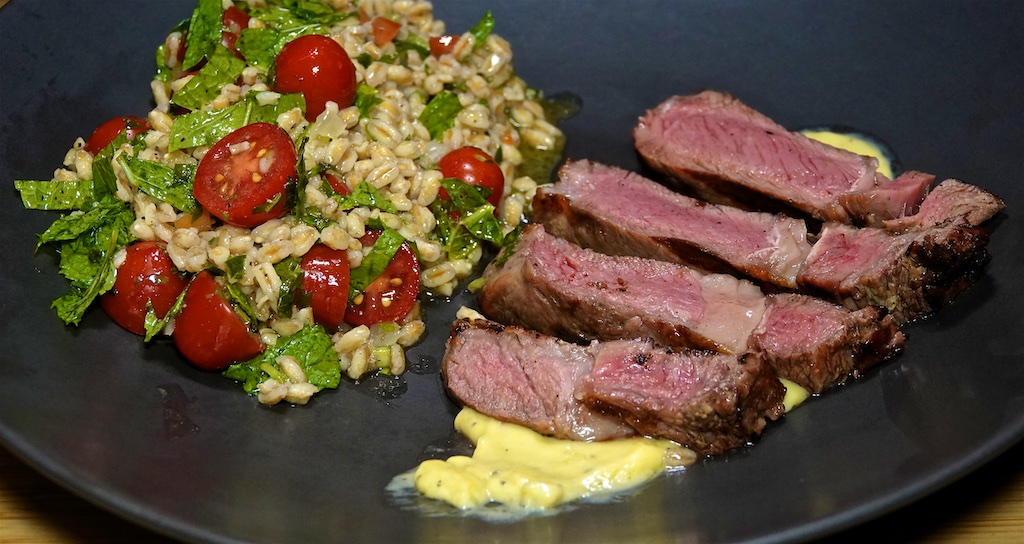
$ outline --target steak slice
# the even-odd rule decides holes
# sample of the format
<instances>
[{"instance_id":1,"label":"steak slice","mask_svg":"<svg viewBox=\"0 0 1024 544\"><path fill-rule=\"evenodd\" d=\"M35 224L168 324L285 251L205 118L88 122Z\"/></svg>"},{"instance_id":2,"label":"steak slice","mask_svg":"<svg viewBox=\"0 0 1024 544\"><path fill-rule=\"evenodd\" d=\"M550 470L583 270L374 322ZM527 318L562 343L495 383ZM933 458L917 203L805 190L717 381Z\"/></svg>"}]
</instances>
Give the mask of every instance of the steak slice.
<instances>
[{"instance_id":1,"label":"steak slice","mask_svg":"<svg viewBox=\"0 0 1024 544\"><path fill-rule=\"evenodd\" d=\"M783 414L782 401L785 389L772 370L757 354L731 355L700 351L675 351L655 346L648 339L591 344L589 351L594 354L594 369L583 381L583 398L588 404L612 408L644 435L668 438L704 455L716 455L749 442L751 438L760 435L768 419L774 420Z\"/></svg>"},{"instance_id":2,"label":"steak slice","mask_svg":"<svg viewBox=\"0 0 1024 544\"><path fill-rule=\"evenodd\" d=\"M635 431L619 417L588 406L580 400L582 379L592 371L593 359L585 348L517 327L509 327L483 320L462 320L454 321L441 364L441 373L449 393L461 403L497 419L522 425L543 434L570 440L606 440L636 435Z\"/></svg>"},{"instance_id":3,"label":"steak slice","mask_svg":"<svg viewBox=\"0 0 1024 544\"><path fill-rule=\"evenodd\" d=\"M916 214L922 202L927 196L936 179L935 175L914 171L907 171L896 178L892 183L863 191L855 191L840 195L839 200L842 206L853 216L861 219L860 223L866 226L882 227L886 221Z\"/></svg>"},{"instance_id":4,"label":"steak slice","mask_svg":"<svg viewBox=\"0 0 1024 544\"><path fill-rule=\"evenodd\" d=\"M558 183L539 189L533 201L533 218L550 233L596 251L612 255L629 255L685 264L704 272L739 273L759 281L795 289L797 272L810 250L805 222L782 215L744 211L734 207L713 205L681 195L651 180L625 170L588 161L569 161L560 170Z\"/></svg>"},{"instance_id":5,"label":"steak slice","mask_svg":"<svg viewBox=\"0 0 1024 544\"><path fill-rule=\"evenodd\" d=\"M506 326L483 320L459 320L454 323L442 364L442 375L451 394L463 404L497 419L523 425L543 434L574 440L605 440L637 434L631 425L647 435L672 439L704 455L716 454L749 442L765 428L765 418L776 419L781 415L784 389L769 367L754 356L738 356L699 351L674 351L656 347L648 340L619 340L576 345L515 326Z\"/></svg>"},{"instance_id":6,"label":"steak slice","mask_svg":"<svg viewBox=\"0 0 1024 544\"><path fill-rule=\"evenodd\" d=\"M484 314L495 320L527 327L571 341L607 340L625 338L649 338L667 347L710 349L735 355L755 350L781 375L817 393L837 380L811 380L817 373L792 370L793 360L809 366L825 364L845 366L834 372L850 374L866 364L858 359L865 351L846 348L871 333L873 345L891 345L892 349L879 351L883 358L896 355L903 340L892 318L871 310L857 314L857 319L848 319L849 310L803 295L765 295L752 283L719 273L706 275L680 265L633 257L609 256L588 250L547 234L541 225L528 225L513 248L507 248L485 271L486 283L477 294ZM832 324L817 338L808 337L804 344L756 343L755 331L783 336L801 331L787 331L790 321L779 319L764 321L770 317L766 310L778 296L795 301L806 300L807 307L831 310L820 318Z\"/></svg>"},{"instance_id":7,"label":"steak slice","mask_svg":"<svg viewBox=\"0 0 1024 544\"><path fill-rule=\"evenodd\" d=\"M876 306L885 307L900 324L928 315L954 299L975 281L990 258L987 248L988 236L983 229L967 225L948 224L942 225L895 234L882 229L866 228L859 229L839 224L826 224L800 272L797 280L804 289L819 293L850 308Z\"/></svg>"},{"instance_id":8,"label":"steak slice","mask_svg":"<svg viewBox=\"0 0 1024 544\"><path fill-rule=\"evenodd\" d=\"M988 221L1006 207L1001 199L979 187L954 179L947 179L934 188L924 200L916 214L883 222L886 229L897 231L904 231L924 229L936 226L951 224L960 224L978 227Z\"/></svg>"},{"instance_id":9,"label":"steak slice","mask_svg":"<svg viewBox=\"0 0 1024 544\"><path fill-rule=\"evenodd\" d=\"M813 392L818 392L860 375L866 370L898 354L902 349L904 337L890 316L881 316L876 308L864 308L851 312L820 299L794 294L776 294L768 297L764 318L752 335L751 349L771 354L770 364L780 376L797 383Z\"/></svg>"},{"instance_id":10,"label":"steak slice","mask_svg":"<svg viewBox=\"0 0 1024 544\"><path fill-rule=\"evenodd\" d=\"M770 210L792 210L820 220L850 223L888 219L892 217L855 217L842 205L841 196L867 191L890 184L890 180L877 171L877 160L827 145L788 130L728 94L712 91L705 91L695 95L670 98L642 116L634 130L634 139L637 150L652 167L683 183L703 198L712 202ZM895 208L910 209L920 203L923 195L911 195L911 201ZM879 210L867 210L872 214L881 213L893 204L888 203Z\"/></svg>"},{"instance_id":11,"label":"steak slice","mask_svg":"<svg viewBox=\"0 0 1024 544\"><path fill-rule=\"evenodd\" d=\"M746 352L749 334L760 320L764 305L763 294L754 284L723 274L704 275L692 269L670 263L627 256L610 256L587 250L546 233L540 224L531 224L524 229L511 254L502 265L491 264L484 272L485 284L478 294L483 314L502 323L517 324L572 341L647 337L669 346L683 346L732 353Z\"/></svg>"}]
</instances>

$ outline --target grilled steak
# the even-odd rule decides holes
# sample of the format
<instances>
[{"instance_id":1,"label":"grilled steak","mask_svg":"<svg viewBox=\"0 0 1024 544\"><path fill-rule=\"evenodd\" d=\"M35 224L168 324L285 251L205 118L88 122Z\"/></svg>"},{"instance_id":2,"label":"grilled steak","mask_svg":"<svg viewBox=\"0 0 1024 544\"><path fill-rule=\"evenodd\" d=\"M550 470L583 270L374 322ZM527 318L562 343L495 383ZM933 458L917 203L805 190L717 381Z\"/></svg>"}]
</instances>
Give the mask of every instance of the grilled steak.
<instances>
[{"instance_id":1,"label":"grilled steak","mask_svg":"<svg viewBox=\"0 0 1024 544\"><path fill-rule=\"evenodd\" d=\"M1003 201L996 196L976 186L953 179L947 179L934 188L923 201L917 214L884 222L885 228L894 231L919 230L941 225L956 224L979 226L988 221L1006 207Z\"/></svg>"},{"instance_id":2,"label":"grilled steak","mask_svg":"<svg viewBox=\"0 0 1024 544\"><path fill-rule=\"evenodd\" d=\"M973 283L990 258L987 249L988 236L984 230L973 226L950 224L895 234L881 229L865 228L861 229L839 224L827 224L799 273L798 282L806 290L821 293L849 308L872 306L886 307L900 324L931 313L957 296Z\"/></svg>"},{"instance_id":3,"label":"grilled steak","mask_svg":"<svg viewBox=\"0 0 1024 544\"><path fill-rule=\"evenodd\" d=\"M820 220L862 224L887 219L886 210L908 210L920 203L923 195L905 195L910 201L899 205L880 198L878 209L864 209L864 204L870 204L876 199L858 199L854 211L859 217L843 206L842 197L886 186L893 182L877 171L877 160L823 144L788 130L729 95L713 91L706 91L696 95L673 97L645 114L634 129L635 144L639 152L652 167L683 183L703 198L712 202L770 210L794 210ZM889 196L902 194L893 190Z\"/></svg>"},{"instance_id":4,"label":"grilled steak","mask_svg":"<svg viewBox=\"0 0 1024 544\"><path fill-rule=\"evenodd\" d=\"M839 202L852 216L860 218L860 223L867 226L882 227L887 220L916 214L922 201L927 195L935 181L935 175L914 171L906 171L889 184L865 190L846 193L839 196Z\"/></svg>"},{"instance_id":5,"label":"grilled steak","mask_svg":"<svg viewBox=\"0 0 1024 544\"><path fill-rule=\"evenodd\" d=\"M783 413L782 400L785 390L770 367L755 353L738 356L699 351L674 351L654 346L648 339L591 344L589 349L594 355L594 370L584 378L583 397L588 404L608 407L619 412L629 423L644 435L667 438L680 443L699 453L715 455L744 444L762 432L766 418L774 420Z\"/></svg>"},{"instance_id":6,"label":"grilled steak","mask_svg":"<svg viewBox=\"0 0 1024 544\"><path fill-rule=\"evenodd\" d=\"M634 435L635 431L619 417L591 408L580 401L581 380L592 370L593 359L585 348L534 332L482 320L457 320L452 327L440 369L449 393L460 402L495 418L525 426L543 434L571 440L606 440Z\"/></svg>"},{"instance_id":7,"label":"grilled steak","mask_svg":"<svg viewBox=\"0 0 1024 544\"><path fill-rule=\"evenodd\" d=\"M569 340L650 338L665 346L707 349L736 354L755 350L781 375L817 392L838 380L807 380L818 374L793 370L791 361L798 360L809 366L821 364L824 359L845 365L845 373L854 372L863 362L856 359L863 350L836 351L861 342L867 332L878 336L871 345L891 345L882 358L897 354L903 340L891 317L873 311L860 313L856 319L847 319L848 310L802 295L763 295L754 284L723 274L706 275L680 265L633 257L609 256L587 250L547 234L541 225L528 225L503 265L490 265L484 275L486 282L478 295L484 314L497 321L520 325ZM793 332L785 329L793 320L775 319L765 324L773 298L784 296L836 310L826 316L832 326L816 340L811 338L794 354L795 344L783 345L783 352L772 352L776 344L764 341L752 345L755 332L784 336Z\"/></svg>"},{"instance_id":8,"label":"grilled steak","mask_svg":"<svg viewBox=\"0 0 1024 544\"><path fill-rule=\"evenodd\" d=\"M664 262L625 256L610 256L583 249L567 241L551 236L539 224L531 224L524 230L507 262L499 266L491 265L484 271L485 285L477 294L484 314L498 322L521 325L573 341L647 337L669 346L684 346L733 353L745 352L749 334L760 320L764 304L763 295L754 284L721 274L705 275L688 268Z\"/></svg>"},{"instance_id":9,"label":"grilled steak","mask_svg":"<svg viewBox=\"0 0 1024 544\"><path fill-rule=\"evenodd\" d=\"M709 352L673 351L656 347L648 340L617 340L580 346L520 328L482 320L455 322L442 363L442 374L449 391L462 403L495 418L527 426L541 433L567 439L598 440L627 436L635 432L628 422L646 435L670 438L702 454L716 454L745 443L762 432L766 418L775 419L782 413L783 388L767 365L753 354L740 357Z\"/></svg>"},{"instance_id":10,"label":"grilled steak","mask_svg":"<svg viewBox=\"0 0 1024 544\"><path fill-rule=\"evenodd\" d=\"M869 368L894 356L902 350L904 337L891 317L880 315L877 309L870 307L851 312L819 299L795 294L776 294L768 297L764 318L754 332L750 349L770 354L770 363L778 374L816 392L846 381L850 377L856 377Z\"/></svg>"},{"instance_id":11,"label":"grilled steak","mask_svg":"<svg viewBox=\"0 0 1024 544\"><path fill-rule=\"evenodd\" d=\"M548 232L599 252L614 255L631 255L685 264L704 272L737 272L760 281L795 289L797 271L810 250L805 222L780 215L744 211L737 208L709 204L678 194L651 180L624 170L587 161L569 161L560 170L558 184L540 189L533 200L533 220L542 223Z\"/></svg>"}]
</instances>

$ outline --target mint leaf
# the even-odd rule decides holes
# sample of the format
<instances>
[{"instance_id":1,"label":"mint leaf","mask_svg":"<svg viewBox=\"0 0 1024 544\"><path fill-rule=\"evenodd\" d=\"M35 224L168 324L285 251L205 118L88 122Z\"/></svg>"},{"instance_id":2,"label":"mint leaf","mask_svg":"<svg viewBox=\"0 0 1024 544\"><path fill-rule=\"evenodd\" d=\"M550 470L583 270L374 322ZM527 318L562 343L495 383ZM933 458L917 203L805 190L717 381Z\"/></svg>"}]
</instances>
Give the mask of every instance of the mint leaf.
<instances>
[{"instance_id":1,"label":"mint leaf","mask_svg":"<svg viewBox=\"0 0 1024 544\"><path fill-rule=\"evenodd\" d=\"M494 215L494 207L487 202L486 198L489 194L489 189L469 184L457 178L442 178L441 183L448 194L454 207L459 213L459 224L463 226L478 239L500 244L502 240L502 235L500 225Z\"/></svg>"},{"instance_id":2,"label":"mint leaf","mask_svg":"<svg viewBox=\"0 0 1024 544\"><path fill-rule=\"evenodd\" d=\"M289 257L275 264L274 269L281 281L278 300L278 315L284 317L291 317L293 304L297 293L301 286L302 278L301 260L294 257Z\"/></svg>"},{"instance_id":3,"label":"mint leaf","mask_svg":"<svg viewBox=\"0 0 1024 544\"><path fill-rule=\"evenodd\" d=\"M158 199L168 203L180 211L193 212L199 208L193 194L193 181L195 169L195 165L178 165L175 170L156 162L135 158L121 153L117 160L129 181L143 192Z\"/></svg>"},{"instance_id":4,"label":"mint leaf","mask_svg":"<svg viewBox=\"0 0 1024 544\"><path fill-rule=\"evenodd\" d=\"M161 332L162 332L168 323L179 315L184 305L185 294L188 290L188 284L179 294L174 303L163 318L157 317L150 301L147 300L147 312L145 318L145 329L144 342L149 342Z\"/></svg>"},{"instance_id":5,"label":"mint leaf","mask_svg":"<svg viewBox=\"0 0 1024 544\"><path fill-rule=\"evenodd\" d=\"M474 35L475 39L475 47L481 46L494 28L495 22L491 11L489 9L480 20L470 29L470 33Z\"/></svg>"},{"instance_id":6,"label":"mint leaf","mask_svg":"<svg viewBox=\"0 0 1024 544\"><path fill-rule=\"evenodd\" d=\"M205 58L211 56L221 40L223 5L221 0L200 0L190 19L185 44L185 54L182 64L185 69L191 68L197 65Z\"/></svg>"},{"instance_id":7,"label":"mint leaf","mask_svg":"<svg viewBox=\"0 0 1024 544\"><path fill-rule=\"evenodd\" d=\"M384 228L375 242L370 251L363 259L359 267L352 269L350 273L350 300L362 292L376 279L382 274L405 240L397 231L389 228Z\"/></svg>"},{"instance_id":8,"label":"mint leaf","mask_svg":"<svg viewBox=\"0 0 1024 544\"><path fill-rule=\"evenodd\" d=\"M377 90L361 82L357 88L355 104L360 112L360 118L367 118L372 108L383 101L382 99L377 96Z\"/></svg>"},{"instance_id":9,"label":"mint leaf","mask_svg":"<svg viewBox=\"0 0 1024 544\"><path fill-rule=\"evenodd\" d=\"M279 380L283 377L276 359L284 354L295 358L306 375L307 381L320 389L337 388L340 382L341 372L337 354L334 350L331 338L320 325L312 325L303 328L293 335L280 338L274 346L270 346L260 355L247 361L232 364L222 374L231 379L241 382L245 391L250 394L256 394L260 383L272 377Z\"/></svg>"},{"instance_id":10,"label":"mint leaf","mask_svg":"<svg viewBox=\"0 0 1024 544\"><path fill-rule=\"evenodd\" d=\"M349 210L359 207L365 207L378 209L387 213L397 213L397 207L370 183L364 181L357 184L352 193L343 196L335 194L332 198L338 199L341 210Z\"/></svg>"},{"instance_id":11,"label":"mint leaf","mask_svg":"<svg viewBox=\"0 0 1024 544\"><path fill-rule=\"evenodd\" d=\"M49 181L17 180L13 183L20 194L23 206L27 209L48 210L81 210L93 201L93 180L59 181L55 180Z\"/></svg>"},{"instance_id":12,"label":"mint leaf","mask_svg":"<svg viewBox=\"0 0 1024 544\"><path fill-rule=\"evenodd\" d=\"M418 119L428 131L432 139L437 139L453 126L457 115L463 109L457 95L449 91L441 91L428 102Z\"/></svg>"},{"instance_id":13,"label":"mint leaf","mask_svg":"<svg viewBox=\"0 0 1024 544\"><path fill-rule=\"evenodd\" d=\"M237 81L246 65L244 61L236 57L233 52L219 44L206 64L180 89L174 93L171 99L171 103L189 110L198 110L205 106L218 96L223 86Z\"/></svg>"},{"instance_id":14,"label":"mint leaf","mask_svg":"<svg viewBox=\"0 0 1024 544\"><path fill-rule=\"evenodd\" d=\"M134 221L134 214L129 205L113 197L106 197L84 213L73 213L60 217L38 237L37 248L47 243L71 240L112 220L120 214L124 217L130 216Z\"/></svg>"}]
</instances>

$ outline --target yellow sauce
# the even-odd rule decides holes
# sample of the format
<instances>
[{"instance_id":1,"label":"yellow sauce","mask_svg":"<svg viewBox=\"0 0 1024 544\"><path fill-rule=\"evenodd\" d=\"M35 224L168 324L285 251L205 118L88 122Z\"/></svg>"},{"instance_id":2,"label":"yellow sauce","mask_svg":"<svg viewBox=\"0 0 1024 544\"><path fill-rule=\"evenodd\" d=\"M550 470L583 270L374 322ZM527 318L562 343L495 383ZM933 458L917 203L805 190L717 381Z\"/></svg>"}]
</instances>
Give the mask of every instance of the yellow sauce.
<instances>
[{"instance_id":1,"label":"yellow sauce","mask_svg":"<svg viewBox=\"0 0 1024 544\"><path fill-rule=\"evenodd\" d=\"M894 178L891 161L883 149L876 143L865 137L852 133L840 133L824 130L807 130L800 132L805 136L814 140L861 155L877 158L879 164L878 171L890 179Z\"/></svg>"},{"instance_id":2,"label":"yellow sauce","mask_svg":"<svg viewBox=\"0 0 1024 544\"><path fill-rule=\"evenodd\" d=\"M671 441L646 438L634 438L602 442L580 442L554 439L517 425L501 422L464 407L455 420L455 427L476 445L472 457L454 456L446 460L429 460L422 463L413 474L414 485L422 495L446 502L460 509L476 509L495 503L526 512L549 509L578 499L605 496L632 488L651 480L669 468L690 464L696 460L695 453Z\"/></svg>"},{"instance_id":3,"label":"yellow sauce","mask_svg":"<svg viewBox=\"0 0 1024 544\"><path fill-rule=\"evenodd\" d=\"M803 403L810 395L808 390L797 384L789 380L782 378L778 378L786 389L783 401L784 409L787 413L797 406Z\"/></svg>"}]
</instances>

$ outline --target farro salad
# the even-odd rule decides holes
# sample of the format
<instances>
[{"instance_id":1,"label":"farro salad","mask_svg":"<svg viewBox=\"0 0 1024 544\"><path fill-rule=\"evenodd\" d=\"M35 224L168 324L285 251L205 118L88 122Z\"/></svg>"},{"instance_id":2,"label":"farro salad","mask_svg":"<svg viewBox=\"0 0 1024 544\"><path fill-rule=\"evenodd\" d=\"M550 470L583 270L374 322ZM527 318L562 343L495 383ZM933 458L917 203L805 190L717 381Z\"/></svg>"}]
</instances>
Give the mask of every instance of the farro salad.
<instances>
[{"instance_id":1,"label":"farro salad","mask_svg":"<svg viewBox=\"0 0 1024 544\"><path fill-rule=\"evenodd\" d=\"M443 22L433 18L431 3L418 0L200 0L190 19L179 24L156 50L156 74L151 85L155 106L145 117L123 116L104 123L88 138L77 138L51 180L16 180L24 207L64 212L39 238L37 247L52 245L60 254L59 272L70 282L70 290L52 303L59 318L73 326L96 301L118 325L149 340L170 335L183 357L199 368L224 373L265 404L305 404L315 392L378 372L397 376L405 371L405 351L424 335L419 299L424 293L447 296L478 267L488 247L498 247L522 222L538 181L545 181L564 141L539 93L514 74L510 44L492 31L496 23L488 11L472 29L448 35Z\"/></svg>"}]
</instances>

